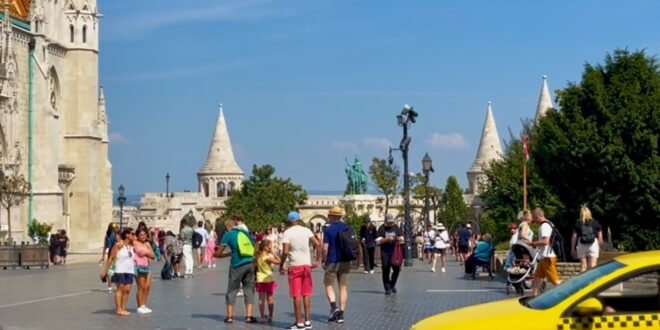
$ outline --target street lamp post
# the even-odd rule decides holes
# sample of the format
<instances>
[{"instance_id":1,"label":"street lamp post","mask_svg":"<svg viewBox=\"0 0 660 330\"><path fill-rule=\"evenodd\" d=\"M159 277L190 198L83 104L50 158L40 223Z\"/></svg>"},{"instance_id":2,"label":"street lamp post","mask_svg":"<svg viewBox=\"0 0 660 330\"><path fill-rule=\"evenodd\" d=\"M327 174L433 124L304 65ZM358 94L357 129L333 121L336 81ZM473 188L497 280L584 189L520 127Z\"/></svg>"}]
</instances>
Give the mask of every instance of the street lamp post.
<instances>
[{"instance_id":1,"label":"street lamp post","mask_svg":"<svg viewBox=\"0 0 660 330\"><path fill-rule=\"evenodd\" d=\"M117 198L120 208L120 224L119 222L120 232L123 228L123 208L126 201L125 193L125 189L123 185L119 185L118 192L119 196Z\"/></svg>"},{"instance_id":2,"label":"street lamp post","mask_svg":"<svg viewBox=\"0 0 660 330\"><path fill-rule=\"evenodd\" d=\"M422 161L423 168L423 172L425 177L424 188L425 186L425 199L424 208L425 213L424 215L426 228L430 223L430 219L429 196L429 180L430 172L433 172L434 170L432 166L432 160L427 152Z\"/></svg>"},{"instance_id":3,"label":"street lamp post","mask_svg":"<svg viewBox=\"0 0 660 330\"><path fill-rule=\"evenodd\" d=\"M166 197L169 197L169 184L170 178L171 178L169 173L167 173L165 177L166 179Z\"/></svg>"},{"instance_id":4,"label":"street lamp post","mask_svg":"<svg viewBox=\"0 0 660 330\"><path fill-rule=\"evenodd\" d=\"M400 115L397 116L398 125L403 128L403 137L400 144L404 165L404 185L403 190L405 221L404 229L405 241L405 266L408 267L414 265L411 257L411 247L413 242L412 229L411 207L410 200L410 181L408 163L408 156L409 146L411 139L408 135L408 127L412 124L416 122L417 112L415 112L412 106L405 104Z\"/></svg>"}]
</instances>

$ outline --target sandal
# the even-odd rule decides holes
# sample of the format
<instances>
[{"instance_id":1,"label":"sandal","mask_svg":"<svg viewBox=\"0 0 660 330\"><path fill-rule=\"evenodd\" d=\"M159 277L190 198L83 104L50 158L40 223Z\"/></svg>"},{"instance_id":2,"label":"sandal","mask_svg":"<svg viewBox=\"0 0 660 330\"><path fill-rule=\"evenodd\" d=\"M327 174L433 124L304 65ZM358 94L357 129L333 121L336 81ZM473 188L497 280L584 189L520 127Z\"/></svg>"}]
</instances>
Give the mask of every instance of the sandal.
<instances>
[{"instance_id":1,"label":"sandal","mask_svg":"<svg viewBox=\"0 0 660 330\"><path fill-rule=\"evenodd\" d=\"M230 324L233 323L233 318L229 317L226 317L223 322L226 323Z\"/></svg>"},{"instance_id":2,"label":"sandal","mask_svg":"<svg viewBox=\"0 0 660 330\"><path fill-rule=\"evenodd\" d=\"M246 323L250 324L251 323L257 323L257 319L255 317L251 316L247 316L246 319Z\"/></svg>"}]
</instances>

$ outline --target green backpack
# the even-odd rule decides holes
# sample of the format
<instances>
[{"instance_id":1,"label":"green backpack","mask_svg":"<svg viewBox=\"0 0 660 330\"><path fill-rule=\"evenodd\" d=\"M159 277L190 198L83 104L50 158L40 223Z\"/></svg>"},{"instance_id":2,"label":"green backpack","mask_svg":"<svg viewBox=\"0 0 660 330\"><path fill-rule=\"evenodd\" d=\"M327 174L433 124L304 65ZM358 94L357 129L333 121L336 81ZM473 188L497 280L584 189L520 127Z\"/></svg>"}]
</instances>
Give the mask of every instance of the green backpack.
<instances>
[{"instance_id":1,"label":"green backpack","mask_svg":"<svg viewBox=\"0 0 660 330\"><path fill-rule=\"evenodd\" d=\"M252 241L247 233L242 230L238 230L237 238L238 252L240 257L245 258L250 257L254 257L255 252L254 247Z\"/></svg>"}]
</instances>

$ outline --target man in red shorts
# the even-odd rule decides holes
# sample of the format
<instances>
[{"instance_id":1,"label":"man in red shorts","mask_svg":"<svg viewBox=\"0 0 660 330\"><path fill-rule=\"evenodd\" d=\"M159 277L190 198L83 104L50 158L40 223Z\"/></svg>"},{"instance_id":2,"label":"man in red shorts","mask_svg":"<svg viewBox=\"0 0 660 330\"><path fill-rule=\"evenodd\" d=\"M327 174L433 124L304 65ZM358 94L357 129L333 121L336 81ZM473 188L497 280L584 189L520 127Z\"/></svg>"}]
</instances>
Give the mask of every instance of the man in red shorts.
<instances>
[{"instance_id":1,"label":"man in red shorts","mask_svg":"<svg viewBox=\"0 0 660 330\"><path fill-rule=\"evenodd\" d=\"M287 260L289 261L288 273L290 293L294 304L295 323L289 329L311 329L311 296L313 295L312 268L318 267L318 262L321 258L321 244L310 229L299 224L301 220L299 213L294 211L289 213L288 218L290 225L283 235L283 248L281 258L280 273L285 275L285 270L284 266ZM314 245L316 252L316 259L312 264L311 257L310 245ZM305 316L303 322L302 308L304 303Z\"/></svg>"}]
</instances>

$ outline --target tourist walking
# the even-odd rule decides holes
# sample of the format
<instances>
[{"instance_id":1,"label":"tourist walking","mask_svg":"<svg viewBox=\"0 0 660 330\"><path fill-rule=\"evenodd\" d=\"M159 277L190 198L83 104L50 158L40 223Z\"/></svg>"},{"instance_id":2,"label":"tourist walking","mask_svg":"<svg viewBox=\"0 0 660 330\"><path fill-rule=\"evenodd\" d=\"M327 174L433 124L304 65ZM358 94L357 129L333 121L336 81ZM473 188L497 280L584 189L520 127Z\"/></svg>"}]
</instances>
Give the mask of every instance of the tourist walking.
<instances>
[{"instance_id":1,"label":"tourist walking","mask_svg":"<svg viewBox=\"0 0 660 330\"><path fill-rule=\"evenodd\" d=\"M434 262L435 254L435 241L437 233L433 228L432 224L429 223L423 235L424 243L424 254L425 254L429 264L431 264ZM435 267L432 267L430 271L435 272Z\"/></svg>"},{"instance_id":2,"label":"tourist walking","mask_svg":"<svg viewBox=\"0 0 660 330\"><path fill-rule=\"evenodd\" d=\"M215 257L220 258L231 256L227 290L225 301L226 301L227 314L224 323L233 323L234 319L234 308L240 287L242 284L244 295L244 299L246 307L246 323L255 323L256 321L253 315L253 307L255 290L254 253L254 246L249 233L241 228L237 227L237 223L233 220L228 220L225 224L226 231L222 239L220 247L215 253ZM226 254L224 252L227 247L232 251Z\"/></svg>"},{"instance_id":3,"label":"tourist walking","mask_svg":"<svg viewBox=\"0 0 660 330\"><path fill-rule=\"evenodd\" d=\"M192 242L194 230L190 226L185 219L181 220L180 238L183 243L183 260L185 267L184 274L184 278L188 278L193 276L194 263L193 254L193 247Z\"/></svg>"},{"instance_id":4,"label":"tourist walking","mask_svg":"<svg viewBox=\"0 0 660 330\"><path fill-rule=\"evenodd\" d=\"M518 229L518 233L517 242L521 242L529 245L533 242L533 238L534 234L533 229L532 231L531 226L533 219L532 213L528 210L524 210L522 216L522 221Z\"/></svg>"},{"instance_id":5,"label":"tourist walking","mask_svg":"<svg viewBox=\"0 0 660 330\"><path fill-rule=\"evenodd\" d=\"M62 264L66 264L67 253L69 246L70 241L67 235L67 234L66 230L62 229L61 229L59 233L59 242L58 246L59 254L59 263Z\"/></svg>"},{"instance_id":6,"label":"tourist walking","mask_svg":"<svg viewBox=\"0 0 660 330\"><path fill-rule=\"evenodd\" d=\"M329 210L328 217L329 227L324 231L323 262L323 267L325 271L324 278L324 283L326 290L326 296L331 308L328 322L332 322L343 323L348 300L348 287L350 267L350 261L342 261L340 257L339 238L340 233L350 229L341 219L343 212L342 208L335 206ZM334 285L336 280L339 293L339 307L336 303Z\"/></svg>"},{"instance_id":7,"label":"tourist walking","mask_svg":"<svg viewBox=\"0 0 660 330\"><path fill-rule=\"evenodd\" d=\"M214 254L215 252L217 236L214 230L211 222L208 219L205 224L205 228L208 234L206 244L206 249L204 255L204 259L202 264L206 263L208 268L214 268L216 267Z\"/></svg>"},{"instance_id":8,"label":"tourist walking","mask_svg":"<svg viewBox=\"0 0 660 330\"><path fill-rule=\"evenodd\" d=\"M284 231L283 238L283 248L281 261L279 270L281 274L285 274L285 265L288 260L288 273L289 289L290 295L293 300L295 322L289 329L311 329L311 297L313 294L312 268L318 267L318 260L322 259L321 252L321 243L307 227L300 225L301 218L299 212L289 212L287 219L290 225L288 229ZM315 247L316 252L316 259L312 264L310 246ZM303 316L303 305L304 307L304 319Z\"/></svg>"},{"instance_id":9,"label":"tourist walking","mask_svg":"<svg viewBox=\"0 0 660 330\"><path fill-rule=\"evenodd\" d=\"M163 240L163 247L162 252L163 258L165 262L170 264L173 271L172 277L174 278L181 277L181 262L183 258L183 245L182 241L175 236L173 232L167 231ZM165 264L164 268L169 268Z\"/></svg>"},{"instance_id":10,"label":"tourist walking","mask_svg":"<svg viewBox=\"0 0 660 330\"><path fill-rule=\"evenodd\" d=\"M147 314L153 311L147 307L148 298L152 284L152 277L149 266L152 259L153 261L156 257L149 238L149 231L145 228L140 228L135 231L136 239L133 244L135 253L134 257L136 266L136 280L138 289L136 297L137 303L137 314Z\"/></svg>"},{"instance_id":11,"label":"tourist walking","mask_svg":"<svg viewBox=\"0 0 660 330\"><path fill-rule=\"evenodd\" d=\"M200 269L204 266L205 255L207 243L209 239L209 235L208 232L204 226L204 222L200 220L197 223L197 227L194 231L201 237L201 242L197 248L198 268Z\"/></svg>"},{"instance_id":12,"label":"tourist walking","mask_svg":"<svg viewBox=\"0 0 660 330\"><path fill-rule=\"evenodd\" d=\"M557 272L556 261L556 255L553 250L551 240L554 228L553 224L545 218L544 211L540 208L536 208L533 213L533 217L535 222L540 225L540 238L537 242L532 242L532 246L541 249L540 260L534 276L533 296L537 296L545 279L547 279L555 285L559 285L561 282Z\"/></svg>"},{"instance_id":13,"label":"tourist walking","mask_svg":"<svg viewBox=\"0 0 660 330\"><path fill-rule=\"evenodd\" d=\"M364 255L364 274L373 274L375 267L375 251L376 245L377 229L369 217L367 216L364 220L364 222L360 229L360 235L363 247Z\"/></svg>"},{"instance_id":14,"label":"tourist walking","mask_svg":"<svg viewBox=\"0 0 660 330\"><path fill-rule=\"evenodd\" d=\"M271 241L267 239L265 239L258 243L256 255L256 282L255 289L258 294L259 304L259 310L262 323L272 323L275 305L274 306L275 301L273 296L277 289L277 283L273 275L273 265L277 265L280 264L280 258L273 254L273 245ZM265 310L265 306L267 303L269 313L266 317Z\"/></svg>"},{"instance_id":15,"label":"tourist walking","mask_svg":"<svg viewBox=\"0 0 660 330\"><path fill-rule=\"evenodd\" d=\"M440 258L441 266L441 272L444 273L446 272L447 254L447 250L450 245L450 241L448 232L442 223L437 224L437 234L434 247L435 249L435 256L432 263L432 272L435 272L436 263L439 257Z\"/></svg>"},{"instance_id":16,"label":"tourist walking","mask_svg":"<svg viewBox=\"0 0 660 330\"><path fill-rule=\"evenodd\" d=\"M591 212L586 206L582 206L580 212L580 218L576 223L573 229L571 244L572 257L580 259L581 264L581 273L596 266L599 255L600 249L603 245L602 227L592 216Z\"/></svg>"},{"instance_id":17,"label":"tourist walking","mask_svg":"<svg viewBox=\"0 0 660 330\"><path fill-rule=\"evenodd\" d=\"M112 222L108 224L104 240L104 246L101 258L99 263L102 267L106 261L106 258L109 258L111 252L116 242L117 238L117 229L118 229L117 225ZM107 281L107 291L112 292L112 281ZM111 270L113 267L111 265Z\"/></svg>"},{"instance_id":18,"label":"tourist walking","mask_svg":"<svg viewBox=\"0 0 660 330\"><path fill-rule=\"evenodd\" d=\"M464 225L466 224L461 224L461 228L458 231L458 259L461 265L463 265L463 262L467 259L467 255L470 251L471 233L469 229L471 227L470 224Z\"/></svg>"},{"instance_id":19,"label":"tourist walking","mask_svg":"<svg viewBox=\"0 0 660 330\"><path fill-rule=\"evenodd\" d=\"M396 285L401 268L401 265L396 265L392 264L395 253L395 248L399 248L399 244L404 243L403 233L395 223L394 218L391 214L386 214L384 223L378 230L378 236L376 240L377 244L380 246L381 254L382 280L386 295L390 295L393 293L397 293Z\"/></svg>"},{"instance_id":20,"label":"tourist walking","mask_svg":"<svg viewBox=\"0 0 660 330\"><path fill-rule=\"evenodd\" d=\"M59 240L59 229L55 232L50 234L49 244L50 260L53 265L57 265L60 263Z\"/></svg>"},{"instance_id":21,"label":"tourist walking","mask_svg":"<svg viewBox=\"0 0 660 330\"><path fill-rule=\"evenodd\" d=\"M116 314L120 316L131 315L127 310L127 306L134 277L135 271L135 264L133 246L135 236L132 228L126 227L121 231L120 236L121 240L117 241L110 254L99 277L104 281L108 280L108 273L113 263L115 263L115 272L111 279L113 283L117 285L117 289L115 293Z\"/></svg>"}]
</instances>

